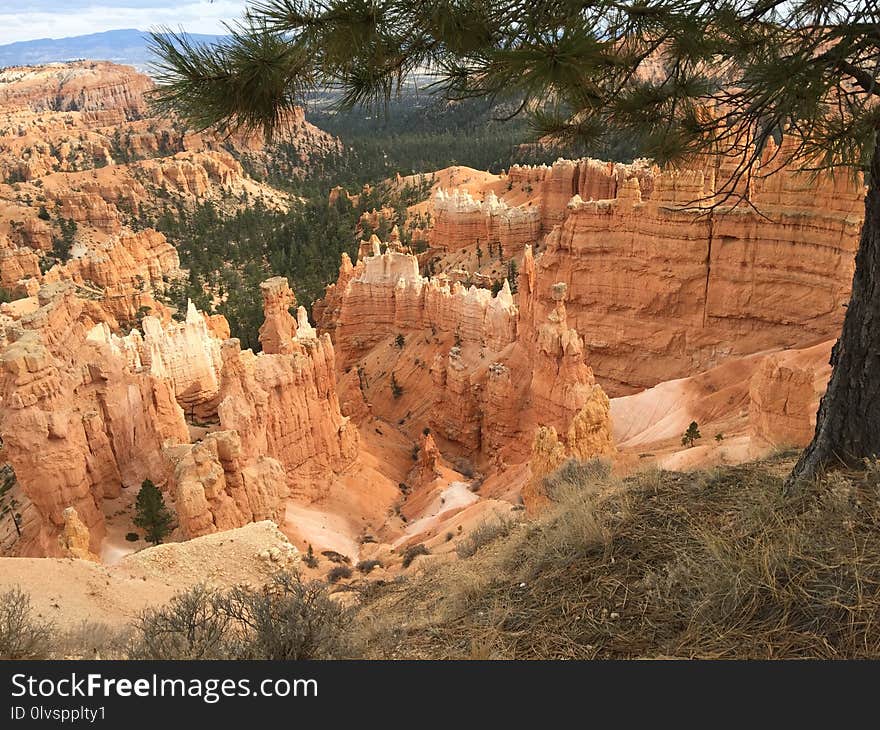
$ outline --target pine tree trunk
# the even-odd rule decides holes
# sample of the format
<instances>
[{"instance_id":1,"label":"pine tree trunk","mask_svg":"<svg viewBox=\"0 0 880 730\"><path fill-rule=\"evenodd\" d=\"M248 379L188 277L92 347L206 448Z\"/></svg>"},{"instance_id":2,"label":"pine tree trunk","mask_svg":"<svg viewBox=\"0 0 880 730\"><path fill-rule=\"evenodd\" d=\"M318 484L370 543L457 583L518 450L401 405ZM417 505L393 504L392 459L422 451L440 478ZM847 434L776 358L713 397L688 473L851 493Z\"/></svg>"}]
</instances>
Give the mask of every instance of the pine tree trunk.
<instances>
[{"instance_id":1,"label":"pine tree trunk","mask_svg":"<svg viewBox=\"0 0 880 730\"><path fill-rule=\"evenodd\" d=\"M803 453L791 474L788 483L801 479L811 479L821 474L826 467L861 465L864 458L880 457L880 144L875 144L872 156L868 189L865 204L865 213L856 260L851 299L847 309L841 334L832 351L831 362L833 369L826 393L820 402L815 433L812 442Z\"/></svg>"}]
</instances>

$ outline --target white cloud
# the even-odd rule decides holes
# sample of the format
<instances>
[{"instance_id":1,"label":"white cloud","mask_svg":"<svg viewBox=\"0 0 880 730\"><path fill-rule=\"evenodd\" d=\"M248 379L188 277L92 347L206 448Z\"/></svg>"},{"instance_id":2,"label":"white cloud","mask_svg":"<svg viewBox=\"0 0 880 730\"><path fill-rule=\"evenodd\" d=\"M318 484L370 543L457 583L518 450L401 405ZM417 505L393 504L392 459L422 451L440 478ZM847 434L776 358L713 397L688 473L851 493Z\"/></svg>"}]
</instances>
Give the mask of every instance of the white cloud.
<instances>
[{"instance_id":1,"label":"white cloud","mask_svg":"<svg viewBox=\"0 0 880 730\"><path fill-rule=\"evenodd\" d=\"M161 25L167 25L175 29L181 27L188 32L201 33L224 33L222 21L233 21L239 18L245 5L241 0L198 0L194 2L183 0L177 5L165 6L166 0L155 0L143 3L146 7L137 7L118 5L99 5L100 0L95 0L96 4L74 7L64 2L58 2L61 8L54 10L23 9L14 13L4 9L0 11L0 44L39 38L61 38L123 28L134 28L145 30Z\"/></svg>"}]
</instances>

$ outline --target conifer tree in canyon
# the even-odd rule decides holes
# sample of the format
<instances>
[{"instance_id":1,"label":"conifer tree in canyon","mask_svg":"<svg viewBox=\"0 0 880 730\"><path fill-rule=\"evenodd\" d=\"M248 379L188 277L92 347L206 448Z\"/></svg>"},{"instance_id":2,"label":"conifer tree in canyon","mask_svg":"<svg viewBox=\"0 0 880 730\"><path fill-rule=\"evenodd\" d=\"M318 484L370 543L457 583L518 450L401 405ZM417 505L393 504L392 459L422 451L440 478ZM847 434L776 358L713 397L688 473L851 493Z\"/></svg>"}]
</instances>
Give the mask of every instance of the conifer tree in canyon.
<instances>
[{"instance_id":1,"label":"conifer tree in canyon","mask_svg":"<svg viewBox=\"0 0 880 730\"><path fill-rule=\"evenodd\" d=\"M565 142L597 143L608 134L630 134L658 164L683 162L708 153L722 154L738 161L719 178L711 198L692 202L708 213L722 203L749 205L748 190L755 177L791 163L806 170L833 169L843 175L865 170L868 186L850 303L832 357L833 373L819 410L814 438L794 469L792 478L810 478L834 463L856 465L880 452L880 152L875 144L880 118L880 12L872 0L519 0L261 0L250 5L245 20L226 45L197 46L183 36L154 34L152 43L160 58L157 106L180 113L194 127L259 130L271 137L312 87L337 87L342 105L383 104L408 80L429 78L430 89L450 99L483 97L508 104L511 113L529 115L536 134ZM783 134L795 143L776 146Z\"/></svg>"}]
</instances>

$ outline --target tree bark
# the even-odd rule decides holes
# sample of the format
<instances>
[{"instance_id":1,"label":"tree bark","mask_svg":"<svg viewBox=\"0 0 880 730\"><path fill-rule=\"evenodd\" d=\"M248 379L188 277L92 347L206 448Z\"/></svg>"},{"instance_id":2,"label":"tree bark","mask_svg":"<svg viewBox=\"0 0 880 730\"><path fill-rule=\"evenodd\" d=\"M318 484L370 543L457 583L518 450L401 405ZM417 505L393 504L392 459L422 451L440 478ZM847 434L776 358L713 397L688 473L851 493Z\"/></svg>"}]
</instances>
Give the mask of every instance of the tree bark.
<instances>
[{"instance_id":1,"label":"tree bark","mask_svg":"<svg viewBox=\"0 0 880 730\"><path fill-rule=\"evenodd\" d=\"M839 466L861 466L865 458L880 457L880 144L875 144L872 155L865 206L865 215L856 256L851 298L845 316L841 334L832 351L830 362L833 368L827 390L820 402L815 433L812 442L803 453L788 479L789 485L798 480L815 478L828 468Z\"/></svg>"}]
</instances>

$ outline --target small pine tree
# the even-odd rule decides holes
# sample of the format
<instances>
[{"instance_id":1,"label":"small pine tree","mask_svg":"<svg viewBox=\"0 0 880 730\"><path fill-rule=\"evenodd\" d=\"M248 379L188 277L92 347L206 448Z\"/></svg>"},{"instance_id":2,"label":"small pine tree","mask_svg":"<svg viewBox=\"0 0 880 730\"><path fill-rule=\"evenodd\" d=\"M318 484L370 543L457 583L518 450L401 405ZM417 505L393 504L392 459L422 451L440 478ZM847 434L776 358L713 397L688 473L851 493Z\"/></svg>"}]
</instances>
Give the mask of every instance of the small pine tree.
<instances>
[{"instance_id":1,"label":"small pine tree","mask_svg":"<svg viewBox=\"0 0 880 730\"><path fill-rule=\"evenodd\" d=\"M481 265L483 254L483 252L479 244L480 243L477 243L476 252L476 254L478 262L478 266L482 266Z\"/></svg>"},{"instance_id":2,"label":"small pine tree","mask_svg":"<svg viewBox=\"0 0 880 730\"><path fill-rule=\"evenodd\" d=\"M392 394L395 399L400 397L403 393L403 388L398 382L394 373L392 373L391 378L391 386Z\"/></svg>"},{"instance_id":3,"label":"small pine tree","mask_svg":"<svg viewBox=\"0 0 880 730\"><path fill-rule=\"evenodd\" d=\"M515 260L511 259L508 263L507 279L512 293L516 293L518 289L518 268Z\"/></svg>"},{"instance_id":4,"label":"small pine tree","mask_svg":"<svg viewBox=\"0 0 880 730\"><path fill-rule=\"evenodd\" d=\"M303 559L305 565L310 568L316 568L318 565L318 559L315 555L311 544L309 544L306 555Z\"/></svg>"},{"instance_id":5,"label":"small pine tree","mask_svg":"<svg viewBox=\"0 0 880 730\"><path fill-rule=\"evenodd\" d=\"M163 538L170 533L173 523L173 516L166 506L161 492L150 479L144 479L136 501L136 512L133 523L145 531L145 539L155 545L160 544Z\"/></svg>"},{"instance_id":6,"label":"small pine tree","mask_svg":"<svg viewBox=\"0 0 880 730\"><path fill-rule=\"evenodd\" d=\"M694 445L695 441L701 438L701 434L698 425L696 421L692 421L683 435L681 441L682 445L690 447Z\"/></svg>"},{"instance_id":7,"label":"small pine tree","mask_svg":"<svg viewBox=\"0 0 880 730\"><path fill-rule=\"evenodd\" d=\"M405 338L402 334L398 334L395 339L395 343L398 349L403 349L405 342Z\"/></svg>"},{"instance_id":8,"label":"small pine tree","mask_svg":"<svg viewBox=\"0 0 880 730\"><path fill-rule=\"evenodd\" d=\"M724 434L719 432L720 433L716 433L714 437L716 441L720 443L724 438Z\"/></svg>"},{"instance_id":9,"label":"small pine tree","mask_svg":"<svg viewBox=\"0 0 880 730\"><path fill-rule=\"evenodd\" d=\"M38 212L38 217L42 220L47 221L51 221L51 216L44 205L41 205Z\"/></svg>"}]
</instances>

